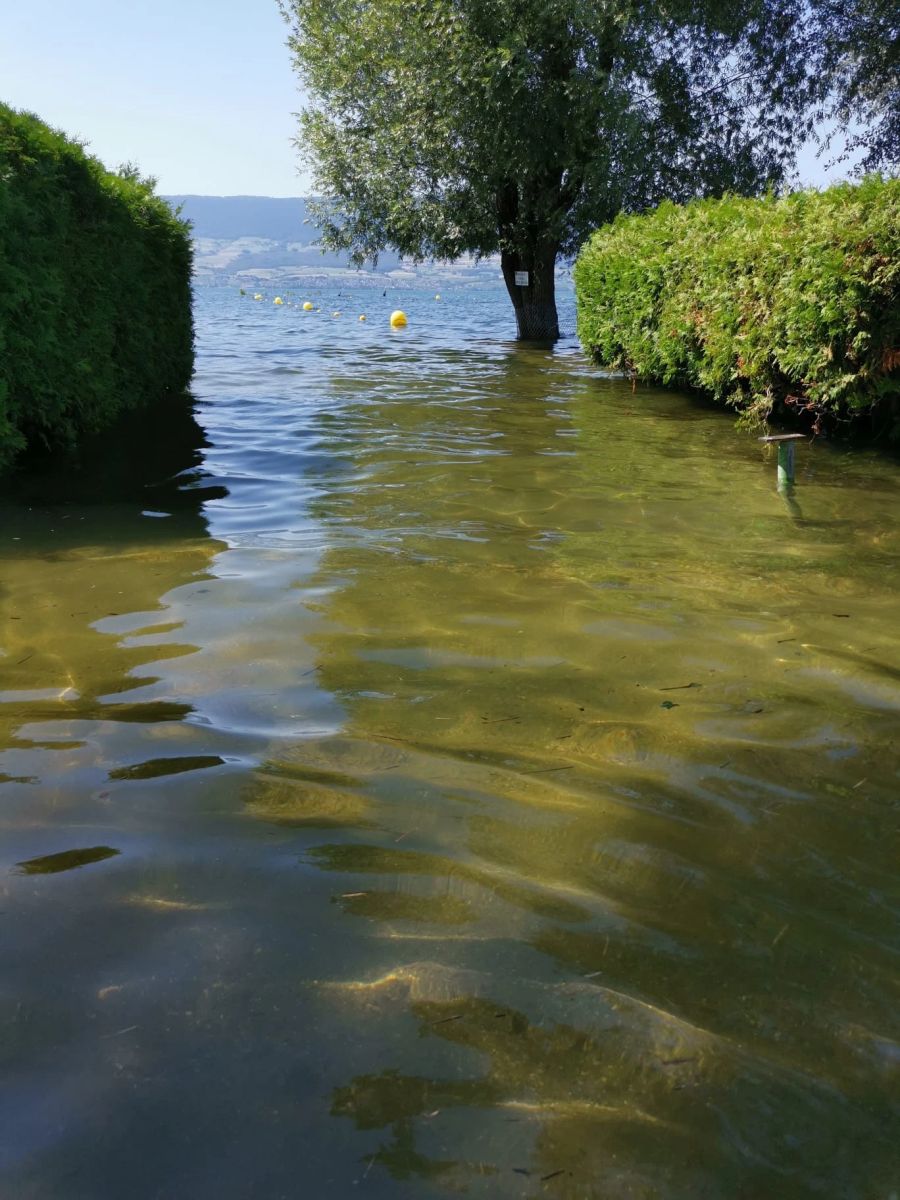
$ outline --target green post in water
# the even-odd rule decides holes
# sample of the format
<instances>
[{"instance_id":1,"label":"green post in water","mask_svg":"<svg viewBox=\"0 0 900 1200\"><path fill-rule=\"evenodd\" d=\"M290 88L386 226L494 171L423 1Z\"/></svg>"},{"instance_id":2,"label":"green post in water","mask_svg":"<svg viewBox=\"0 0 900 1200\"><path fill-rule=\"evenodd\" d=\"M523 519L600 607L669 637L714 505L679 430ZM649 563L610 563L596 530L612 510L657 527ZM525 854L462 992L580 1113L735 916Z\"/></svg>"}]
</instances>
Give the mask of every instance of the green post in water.
<instances>
[{"instance_id":1,"label":"green post in water","mask_svg":"<svg viewBox=\"0 0 900 1200\"><path fill-rule=\"evenodd\" d=\"M777 487L779 491L786 491L793 487L795 476L795 462L794 445L796 441L805 440L803 434L784 434L761 437L759 440L767 444L777 444Z\"/></svg>"},{"instance_id":2,"label":"green post in water","mask_svg":"<svg viewBox=\"0 0 900 1200\"><path fill-rule=\"evenodd\" d=\"M794 445L792 441L779 443L778 448L777 475L777 484L779 491L793 485L795 476L795 462Z\"/></svg>"}]
</instances>

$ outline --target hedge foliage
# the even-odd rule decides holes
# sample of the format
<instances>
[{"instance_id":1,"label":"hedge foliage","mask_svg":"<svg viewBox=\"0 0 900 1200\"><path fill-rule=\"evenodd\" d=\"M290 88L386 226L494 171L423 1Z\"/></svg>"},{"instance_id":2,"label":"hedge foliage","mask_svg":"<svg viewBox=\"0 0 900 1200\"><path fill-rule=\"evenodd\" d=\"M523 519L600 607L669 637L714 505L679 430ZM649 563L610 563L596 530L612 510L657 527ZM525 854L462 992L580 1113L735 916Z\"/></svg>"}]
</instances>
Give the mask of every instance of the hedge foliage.
<instances>
[{"instance_id":1,"label":"hedge foliage","mask_svg":"<svg viewBox=\"0 0 900 1200\"><path fill-rule=\"evenodd\" d=\"M112 174L79 145L31 115L0 104L0 470L27 444L73 444L80 433L101 428L123 410L151 402L165 392L181 392L189 382L194 361L190 287L191 246L188 228L154 192L152 183L130 168Z\"/></svg>"},{"instance_id":2,"label":"hedge foliage","mask_svg":"<svg viewBox=\"0 0 900 1200\"><path fill-rule=\"evenodd\" d=\"M763 419L776 406L808 410L819 429L824 418L850 419L879 410L887 414L900 412L900 181L871 176L856 185L841 184L822 191L802 191L780 198L703 200L679 206L668 202L644 216L622 216L593 235L582 251L575 268L579 336L585 348L602 364L627 371L641 380L696 389Z\"/></svg>"}]
</instances>

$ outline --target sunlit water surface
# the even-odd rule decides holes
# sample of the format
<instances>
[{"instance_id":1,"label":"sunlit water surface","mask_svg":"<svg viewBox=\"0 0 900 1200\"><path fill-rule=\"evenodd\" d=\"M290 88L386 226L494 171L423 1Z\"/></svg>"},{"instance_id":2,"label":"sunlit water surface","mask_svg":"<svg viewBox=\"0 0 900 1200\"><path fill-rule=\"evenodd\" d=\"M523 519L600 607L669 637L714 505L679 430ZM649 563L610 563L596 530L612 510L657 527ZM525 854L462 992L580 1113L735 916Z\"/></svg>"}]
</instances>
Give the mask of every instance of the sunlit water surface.
<instances>
[{"instance_id":1,"label":"sunlit water surface","mask_svg":"<svg viewBox=\"0 0 900 1200\"><path fill-rule=\"evenodd\" d=\"M446 293L310 292L319 313L213 290L198 293L197 423L160 414L120 451L89 451L80 469L33 471L0 504L0 822L0 1194L7 1200L546 1197L568 1199L894 1197L900 1188L900 1040L897 921L900 489L897 463L874 452L801 445L794 500L777 494L774 460L724 412L602 376L568 339L552 352L515 346L500 292L459 288ZM411 325L392 334L386 316L399 303Z\"/></svg>"}]
</instances>

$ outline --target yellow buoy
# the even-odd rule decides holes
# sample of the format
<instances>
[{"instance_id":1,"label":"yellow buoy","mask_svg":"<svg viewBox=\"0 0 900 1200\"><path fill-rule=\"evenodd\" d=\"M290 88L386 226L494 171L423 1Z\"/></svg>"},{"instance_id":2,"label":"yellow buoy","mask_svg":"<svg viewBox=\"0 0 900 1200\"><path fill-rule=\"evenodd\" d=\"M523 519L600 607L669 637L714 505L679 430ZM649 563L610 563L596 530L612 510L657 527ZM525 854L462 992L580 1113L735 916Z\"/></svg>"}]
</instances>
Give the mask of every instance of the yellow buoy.
<instances>
[{"instance_id":1,"label":"yellow buoy","mask_svg":"<svg viewBox=\"0 0 900 1200\"><path fill-rule=\"evenodd\" d=\"M435 300L438 301L441 299L440 293L435 295Z\"/></svg>"},{"instance_id":2,"label":"yellow buoy","mask_svg":"<svg viewBox=\"0 0 900 1200\"><path fill-rule=\"evenodd\" d=\"M312 311L314 307L310 301L305 301L302 307L304 311Z\"/></svg>"},{"instance_id":3,"label":"yellow buoy","mask_svg":"<svg viewBox=\"0 0 900 1200\"><path fill-rule=\"evenodd\" d=\"M402 310L395 310L390 317L390 323L393 328L399 328L407 325L407 318L405 314Z\"/></svg>"},{"instance_id":4,"label":"yellow buoy","mask_svg":"<svg viewBox=\"0 0 900 1200\"><path fill-rule=\"evenodd\" d=\"M255 293L253 298L255 301L259 301L263 299L263 295L259 293Z\"/></svg>"},{"instance_id":5,"label":"yellow buoy","mask_svg":"<svg viewBox=\"0 0 900 1200\"><path fill-rule=\"evenodd\" d=\"M337 310L332 313L333 318L334 317L340 317L341 315L341 310Z\"/></svg>"},{"instance_id":6,"label":"yellow buoy","mask_svg":"<svg viewBox=\"0 0 900 1200\"><path fill-rule=\"evenodd\" d=\"M279 306L285 304L281 297L274 297L273 304Z\"/></svg>"},{"instance_id":7,"label":"yellow buoy","mask_svg":"<svg viewBox=\"0 0 900 1200\"><path fill-rule=\"evenodd\" d=\"M367 315L363 314L359 316L359 321L363 322L366 321L366 316Z\"/></svg>"}]
</instances>

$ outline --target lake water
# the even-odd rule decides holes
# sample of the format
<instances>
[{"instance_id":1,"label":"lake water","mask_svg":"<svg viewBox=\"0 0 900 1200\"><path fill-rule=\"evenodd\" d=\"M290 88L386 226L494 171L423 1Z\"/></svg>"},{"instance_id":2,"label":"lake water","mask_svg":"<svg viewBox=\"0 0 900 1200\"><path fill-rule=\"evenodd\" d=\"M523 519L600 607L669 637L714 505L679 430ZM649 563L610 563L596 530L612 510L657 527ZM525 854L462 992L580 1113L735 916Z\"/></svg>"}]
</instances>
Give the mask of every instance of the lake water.
<instances>
[{"instance_id":1,"label":"lake water","mask_svg":"<svg viewBox=\"0 0 900 1200\"><path fill-rule=\"evenodd\" d=\"M498 289L454 288L445 293L312 290L313 314L217 289L197 294L196 424L182 412L135 423L125 449L88 448L80 469L33 470L0 500L0 963L0 1196L14 1200L273 1200L298 1197L761 1200L813 1197L887 1200L900 1194L900 893L897 886L900 696L900 471L877 452L800 445L795 496L778 495L772 456L724 412L605 377L566 339L553 352L514 344L511 312ZM386 315L401 305L410 327L392 333Z\"/></svg>"}]
</instances>

